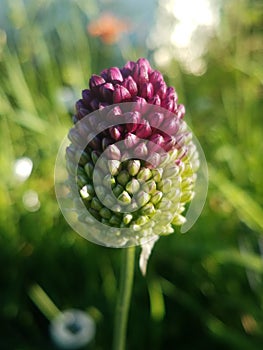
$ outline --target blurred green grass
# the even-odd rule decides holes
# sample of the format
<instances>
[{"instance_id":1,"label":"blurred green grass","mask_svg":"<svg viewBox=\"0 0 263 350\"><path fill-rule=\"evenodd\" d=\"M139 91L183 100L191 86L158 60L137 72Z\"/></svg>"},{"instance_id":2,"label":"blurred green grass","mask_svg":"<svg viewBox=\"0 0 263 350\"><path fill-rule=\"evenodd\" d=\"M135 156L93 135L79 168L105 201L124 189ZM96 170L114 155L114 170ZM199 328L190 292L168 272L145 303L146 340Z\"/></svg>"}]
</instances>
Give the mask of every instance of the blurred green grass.
<instances>
[{"instance_id":1,"label":"blurred green grass","mask_svg":"<svg viewBox=\"0 0 263 350\"><path fill-rule=\"evenodd\" d=\"M187 106L187 118L204 149L209 166L210 184L207 202L203 213L191 231L184 235L176 234L160 239L151 257L147 279L142 278L137 267L128 336L128 349L261 349L263 340L263 251L262 234L263 226L262 137L263 77L262 54L262 5L260 1L244 0L238 2L225 0L222 4L220 29L218 35L211 38L206 56L207 70L204 75L196 76L185 73L176 60L171 62L164 72L170 84L175 86L181 101ZM108 349L111 341L120 257L119 250L109 249L91 244L72 232L60 213L54 194L53 173L55 158L60 143L71 123L70 117L82 89L86 87L89 76L107 66L122 64L128 59L136 59L140 54L151 59L152 53L145 48L132 46L127 38L126 48L117 44L108 46L87 35L86 26L90 18L99 11L94 0L86 7L82 1L21 1L2 0L0 20L0 175L0 253L1 273L0 312L1 328L0 347L4 349L53 349L47 334L48 322L28 297L29 287L36 282L40 284L60 309L73 308L87 309L91 307L101 313L95 342L90 349ZM16 159L25 156L33 160L33 172L27 181L21 183L14 177L13 166ZM37 192L41 206L38 211L30 212L23 203L23 196L28 189Z\"/></svg>"}]
</instances>

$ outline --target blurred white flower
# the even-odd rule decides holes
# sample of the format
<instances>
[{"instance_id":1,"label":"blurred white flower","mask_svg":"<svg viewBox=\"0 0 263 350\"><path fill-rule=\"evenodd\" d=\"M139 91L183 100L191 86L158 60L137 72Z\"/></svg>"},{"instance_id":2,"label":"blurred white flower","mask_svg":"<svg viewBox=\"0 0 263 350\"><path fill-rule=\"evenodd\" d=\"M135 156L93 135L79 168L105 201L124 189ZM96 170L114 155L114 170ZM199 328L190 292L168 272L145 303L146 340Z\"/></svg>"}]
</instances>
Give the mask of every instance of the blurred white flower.
<instances>
[{"instance_id":1,"label":"blurred white flower","mask_svg":"<svg viewBox=\"0 0 263 350\"><path fill-rule=\"evenodd\" d=\"M23 201L23 203L26 209L31 212L35 212L35 211L39 210L40 206L40 202L39 199L38 194L36 191L32 190L29 190L25 192L22 199Z\"/></svg>"},{"instance_id":2,"label":"blurred white flower","mask_svg":"<svg viewBox=\"0 0 263 350\"><path fill-rule=\"evenodd\" d=\"M27 180L31 174L33 167L33 163L31 159L27 157L21 157L23 158L19 158L14 162L13 171L15 179L20 182L23 182Z\"/></svg>"},{"instance_id":3,"label":"blurred white flower","mask_svg":"<svg viewBox=\"0 0 263 350\"><path fill-rule=\"evenodd\" d=\"M55 345L61 349L77 349L86 345L91 342L95 335L95 323L93 319L86 313L82 311L75 309L70 309L59 314L52 321L50 325L50 332L51 338Z\"/></svg>"}]
</instances>

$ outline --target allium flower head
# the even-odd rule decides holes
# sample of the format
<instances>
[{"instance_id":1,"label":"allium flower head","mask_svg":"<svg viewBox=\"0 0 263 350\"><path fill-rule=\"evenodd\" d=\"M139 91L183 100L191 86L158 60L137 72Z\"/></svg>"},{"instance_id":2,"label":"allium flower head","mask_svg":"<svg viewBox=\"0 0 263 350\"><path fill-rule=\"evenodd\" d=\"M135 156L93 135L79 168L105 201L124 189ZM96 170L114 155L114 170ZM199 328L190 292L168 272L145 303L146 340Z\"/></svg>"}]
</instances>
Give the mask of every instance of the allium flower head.
<instances>
[{"instance_id":1,"label":"allium flower head","mask_svg":"<svg viewBox=\"0 0 263 350\"><path fill-rule=\"evenodd\" d=\"M158 71L152 69L148 61L144 58L140 58L137 62L128 61L122 69L115 67L103 70L99 75L92 75L89 82L89 89L82 90L82 98L76 104L76 114L74 118L75 123L93 111L100 109L113 104L119 104L125 102L135 102L142 105L149 103L161 107L175 114L178 119L182 119L185 113L185 107L181 104L177 104L177 93L173 87L167 87L162 74Z\"/></svg>"},{"instance_id":2,"label":"allium flower head","mask_svg":"<svg viewBox=\"0 0 263 350\"><path fill-rule=\"evenodd\" d=\"M178 103L175 88L167 86L161 73L152 69L148 61L142 58L135 62L130 61L122 68L113 67L104 70L98 75L93 75L90 79L88 88L82 91L82 97L76 104L76 113L73 119L74 125L67 136L71 143L66 146L67 188L57 189L57 196L63 213L73 228L86 238L99 244L114 247L123 247L133 245L143 245L142 266L143 271L152 247L158 236L173 233L173 225L183 225L186 220L184 213L185 207L193 198L199 163L200 146L183 119L185 112L184 106ZM195 210L194 215L199 216L204 202L206 191L204 186L203 202ZM75 220L72 215L72 201L74 205ZM64 145L59 153L64 155Z\"/></svg>"}]
</instances>

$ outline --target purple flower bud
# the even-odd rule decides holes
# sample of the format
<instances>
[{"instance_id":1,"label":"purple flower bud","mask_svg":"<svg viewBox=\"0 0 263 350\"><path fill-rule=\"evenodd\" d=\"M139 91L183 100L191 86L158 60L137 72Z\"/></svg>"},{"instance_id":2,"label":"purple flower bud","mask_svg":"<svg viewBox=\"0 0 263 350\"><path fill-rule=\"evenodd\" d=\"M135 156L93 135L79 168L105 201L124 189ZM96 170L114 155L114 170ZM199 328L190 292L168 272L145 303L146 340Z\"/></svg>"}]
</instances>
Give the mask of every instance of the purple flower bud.
<instances>
[{"instance_id":1,"label":"purple flower bud","mask_svg":"<svg viewBox=\"0 0 263 350\"><path fill-rule=\"evenodd\" d=\"M151 150L150 152L149 150L149 155L147 159L147 165L149 168L153 168L153 169L159 166L161 158L159 153L154 152Z\"/></svg>"},{"instance_id":2,"label":"purple flower bud","mask_svg":"<svg viewBox=\"0 0 263 350\"><path fill-rule=\"evenodd\" d=\"M130 92L131 96L136 96L138 92L138 88L136 83L132 77L130 76L129 76L124 80L123 85L129 92Z\"/></svg>"},{"instance_id":3,"label":"purple flower bud","mask_svg":"<svg viewBox=\"0 0 263 350\"><path fill-rule=\"evenodd\" d=\"M163 81L159 81L154 85L154 89L156 93L161 99L165 98L167 90L167 87L165 82Z\"/></svg>"},{"instance_id":4,"label":"purple flower bud","mask_svg":"<svg viewBox=\"0 0 263 350\"><path fill-rule=\"evenodd\" d=\"M136 131L136 136L140 138L146 138L150 136L152 132L149 122L147 120L143 120L141 124L140 123Z\"/></svg>"},{"instance_id":5,"label":"purple flower bud","mask_svg":"<svg viewBox=\"0 0 263 350\"><path fill-rule=\"evenodd\" d=\"M165 151L167 151L167 152L173 149L175 146L177 142L176 138L174 136L170 136L170 137L166 139L163 148L164 146Z\"/></svg>"},{"instance_id":6,"label":"purple flower bud","mask_svg":"<svg viewBox=\"0 0 263 350\"><path fill-rule=\"evenodd\" d=\"M142 86L140 92L141 90L141 96L146 99L150 99L154 97L153 96L154 91L152 83L144 83Z\"/></svg>"},{"instance_id":7,"label":"purple flower bud","mask_svg":"<svg viewBox=\"0 0 263 350\"><path fill-rule=\"evenodd\" d=\"M161 73L159 71L155 70L149 75L149 82L151 82L153 84L157 84L157 82L163 82L163 77Z\"/></svg>"},{"instance_id":8,"label":"purple flower bud","mask_svg":"<svg viewBox=\"0 0 263 350\"><path fill-rule=\"evenodd\" d=\"M172 100L170 100L166 98L161 104L162 107L172 112L174 112L175 108L175 102Z\"/></svg>"},{"instance_id":9,"label":"purple flower bud","mask_svg":"<svg viewBox=\"0 0 263 350\"><path fill-rule=\"evenodd\" d=\"M100 72L100 75L106 82L108 78L108 69L105 69Z\"/></svg>"},{"instance_id":10,"label":"purple flower bud","mask_svg":"<svg viewBox=\"0 0 263 350\"><path fill-rule=\"evenodd\" d=\"M115 144L110 144L112 145L108 146L107 150L105 151L108 159L111 160L120 160L121 158L121 153L119 149Z\"/></svg>"},{"instance_id":11,"label":"purple flower bud","mask_svg":"<svg viewBox=\"0 0 263 350\"><path fill-rule=\"evenodd\" d=\"M128 149L132 149L137 143L138 145L138 143L140 139L134 134L129 132L126 136L124 140L125 147Z\"/></svg>"},{"instance_id":12,"label":"purple flower bud","mask_svg":"<svg viewBox=\"0 0 263 350\"><path fill-rule=\"evenodd\" d=\"M78 115L78 119L82 119L83 118L90 113L90 110L89 110L85 108L81 108L78 110L77 117Z\"/></svg>"},{"instance_id":13,"label":"purple flower bud","mask_svg":"<svg viewBox=\"0 0 263 350\"><path fill-rule=\"evenodd\" d=\"M134 151L135 156L139 158L140 159L146 156L147 156L148 152L147 146L146 146L145 142L141 142L141 143L138 144L140 145L137 145Z\"/></svg>"},{"instance_id":14,"label":"purple flower bud","mask_svg":"<svg viewBox=\"0 0 263 350\"><path fill-rule=\"evenodd\" d=\"M115 123L118 119L118 117L119 119L121 115L122 117L122 111L120 107L121 106L115 106L108 112L106 117L107 121Z\"/></svg>"},{"instance_id":15,"label":"purple flower bud","mask_svg":"<svg viewBox=\"0 0 263 350\"><path fill-rule=\"evenodd\" d=\"M90 108L91 106L92 110L97 110L99 107L99 99L98 98L94 98L90 103Z\"/></svg>"},{"instance_id":16,"label":"purple flower bud","mask_svg":"<svg viewBox=\"0 0 263 350\"><path fill-rule=\"evenodd\" d=\"M161 147L164 143L164 138L161 134L157 133L159 134L155 134L150 137L150 141Z\"/></svg>"},{"instance_id":17,"label":"purple flower bud","mask_svg":"<svg viewBox=\"0 0 263 350\"><path fill-rule=\"evenodd\" d=\"M109 132L112 138L116 141L120 140L122 137L123 130L123 126L119 125L112 127L109 129Z\"/></svg>"},{"instance_id":18,"label":"purple flower bud","mask_svg":"<svg viewBox=\"0 0 263 350\"><path fill-rule=\"evenodd\" d=\"M88 122L91 129L91 130L95 130L97 126L99 121L97 115L98 114L90 114L88 118L87 119Z\"/></svg>"},{"instance_id":19,"label":"purple flower bud","mask_svg":"<svg viewBox=\"0 0 263 350\"><path fill-rule=\"evenodd\" d=\"M160 95L154 95L150 100L149 98L149 103L155 105L160 106L161 104L161 100L159 96Z\"/></svg>"},{"instance_id":20,"label":"purple flower bud","mask_svg":"<svg viewBox=\"0 0 263 350\"><path fill-rule=\"evenodd\" d=\"M113 144L114 141L110 138L104 137L106 138L103 138L101 143L102 145L102 150L104 151L109 145Z\"/></svg>"},{"instance_id":21,"label":"purple flower bud","mask_svg":"<svg viewBox=\"0 0 263 350\"><path fill-rule=\"evenodd\" d=\"M67 159L71 161L75 161L75 157L76 151L75 147L72 144L66 148L66 155Z\"/></svg>"},{"instance_id":22,"label":"purple flower bud","mask_svg":"<svg viewBox=\"0 0 263 350\"><path fill-rule=\"evenodd\" d=\"M114 87L111 83L107 83L103 85L100 88L100 93L105 101L111 102L112 100L113 93L114 91Z\"/></svg>"},{"instance_id":23,"label":"purple flower bud","mask_svg":"<svg viewBox=\"0 0 263 350\"><path fill-rule=\"evenodd\" d=\"M94 74L90 79L89 83L90 89L92 89L100 86L106 82L101 76L97 75Z\"/></svg>"},{"instance_id":24,"label":"purple flower bud","mask_svg":"<svg viewBox=\"0 0 263 350\"><path fill-rule=\"evenodd\" d=\"M113 68L108 69L108 72L107 77L110 82L121 82L123 81L123 77L119 69L120 68L115 67L111 67Z\"/></svg>"},{"instance_id":25,"label":"purple flower bud","mask_svg":"<svg viewBox=\"0 0 263 350\"><path fill-rule=\"evenodd\" d=\"M144 113L147 109L148 105L146 100L144 98L137 96L134 99L133 97L133 102L137 103L136 104L134 108L134 110L140 112L140 113Z\"/></svg>"},{"instance_id":26,"label":"purple flower bud","mask_svg":"<svg viewBox=\"0 0 263 350\"><path fill-rule=\"evenodd\" d=\"M128 101L131 99L131 95L129 91L124 87L118 84L116 84L114 93L113 94L113 103L118 103Z\"/></svg>"},{"instance_id":27,"label":"purple flower bud","mask_svg":"<svg viewBox=\"0 0 263 350\"><path fill-rule=\"evenodd\" d=\"M182 104L178 104L176 109L176 113L179 119L182 119L184 117L185 113L185 106Z\"/></svg>"},{"instance_id":28,"label":"purple flower bud","mask_svg":"<svg viewBox=\"0 0 263 350\"><path fill-rule=\"evenodd\" d=\"M141 118L140 113L136 111L132 112L127 112L123 114L123 117L126 122L127 122L126 127L127 131L130 132L134 132L138 128Z\"/></svg>"},{"instance_id":29,"label":"purple flower bud","mask_svg":"<svg viewBox=\"0 0 263 350\"><path fill-rule=\"evenodd\" d=\"M101 148L101 138L97 136L96 136L89 142L88 146L92 148L93 150L97 150Z\"/></svg>"},{"instance_id":30,"label":"purple flower bud","mask_svg":"<svg viewBox=\"0 0 263 350\"><path fill-rule=\"evenodd\" d=\"M82 91L82 97L84 101L84 104L88 106L89 104L93 98L91 91L88 89L86 89Z\"/></svg>"},{"instance_id":31,"label":"purple flower bud","mask_svg":"<svg viewBox=\"0 0 263 350\"><path fill-rule=\"evenodd\" d=\"M128 61L124 66L121 71L122 74L124 78L130 75L131 75L132 72L134 68L136 63L132 61Z\"/></svg>"},{"instance_id":32,"label":"purple flower bud","mask_svg":"<svg viewBox=\"0 0 263 350\"><path fill-rule=\"evenodd\" d=\"M138 65L141 66L142 66L142 65L146 67L148 73L151 73L152 71L152 69L148 60L144 58L139 58L137 62Z\"/></svg>"},{"instance_id":33,"label":"purple flower bud","mask_svg":"<svg viewBox=\"0 0 263 350\"><path fill-rule=\"evenodd\" d=\"M71 128L73 129L70 129L68 136L69 140L74 144L72 145L76 145L81 147L83 146L85 141L83 139L80 135L75 128Z\"/></svg>"},{"instance_id":34,"label":"purple flower bud","mask_svg":"<svg viewBox=\"0 0 263 350\"><path fill-rule=\"evenodd\" d=\"M169 119L171 118L164 120L164 122L162 124L162 130L165 132L169 133L171 135L175 135L179 129L179 125L180 126L178 119L176 118Z\"/></svg>"},{"instance_id":35,"label":"purple flower bud","mask_svg":"<svg viewBox=\"0 0 263 350\"><path fill-rule=\"evenodd\" d=\"M161 124L164 118L164 117L163 113L156 112L152 115L151 116L151 125L156 128L158 128Z\"/></svg>"},{"instance_id":36,"label":"purple flower bud","mask_svg":"<svg viewBox=\"0 0 263 350\"><path fill-rule=\"evenodd\" d=\"M133 79L134 79L137 84L142 84L149 81L148 72L147 66L142 62L137 62L132 72Z\"/></svg>"}]
</instances>

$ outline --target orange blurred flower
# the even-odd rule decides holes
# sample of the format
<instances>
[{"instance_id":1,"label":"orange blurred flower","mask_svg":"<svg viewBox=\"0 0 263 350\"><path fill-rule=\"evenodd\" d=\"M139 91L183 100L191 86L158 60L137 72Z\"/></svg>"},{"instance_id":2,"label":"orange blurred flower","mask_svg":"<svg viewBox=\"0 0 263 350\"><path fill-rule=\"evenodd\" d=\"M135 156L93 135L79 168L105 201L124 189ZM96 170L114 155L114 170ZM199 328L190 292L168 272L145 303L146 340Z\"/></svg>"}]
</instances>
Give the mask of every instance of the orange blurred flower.
<instances>
[{"instance_id":1,"label":"orange blurred flower","mask_svg":"<svg viewBox=\"0 0 263 350\"><path fill-rule=\"evenodd\" d=\"M122 33L127 32L129 28L127 21L122 20L110 13L104 13L98 19L91 21L89 25L88 23L87 30L88 32L91 36L98 37L106 44L112 44L118 41L118 40Z\"/></svg>"}]
</instances>

